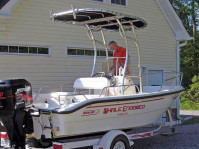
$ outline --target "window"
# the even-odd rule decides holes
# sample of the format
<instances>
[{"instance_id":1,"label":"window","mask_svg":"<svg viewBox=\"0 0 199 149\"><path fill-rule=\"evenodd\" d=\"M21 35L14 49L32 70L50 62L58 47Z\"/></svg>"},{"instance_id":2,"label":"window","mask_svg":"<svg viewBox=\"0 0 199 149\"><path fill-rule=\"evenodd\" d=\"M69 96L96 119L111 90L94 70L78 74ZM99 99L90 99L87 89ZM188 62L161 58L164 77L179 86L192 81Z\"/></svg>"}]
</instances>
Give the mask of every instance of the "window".
<instances>
[{"instance_id":1,"label":"window","mask_svg":"<svg viewBox=\"0 0 199 149\"><path fill-rule=\"evenodd\" d=\"M104 0L92 0L90 1L100 2L104 2Z\"/></svg>"},{"instance_id":2,"label":"window","mask_svg":"<svg viewBox=\"0 0 199 149\"><path fill-rule=\"evenodd\" d=\"M70 56L86 56L84 57L89 56L94 56L94 50L92 49L87 49L73 48L68 48L67 51L67 55ZM102 56L106 56L106 52L103 50L98 50L97 52L97 56L100 56L98 57ZM113 55L113 51L108 51L110 57L114 56Z\"/></svg>"},{"instance_id":3,"label":"window","mask_svg":"<svg viewBox=\"0 0 199 149\"><path fill-rule=\"evenodd\" d=\"M49 55L49 47L45 47L31 46L23 46L7 45L0 45L0 54L17 54L21 55L19 54L32 55Z\"/></svg>"},{"instance_id":4,"label":"window","mask_svg":"<svg viewBox=\"0 0 199 149\"><path fill-rule=\"evenodd\" d=\"M111 4L122 5L123 6L127 6L127 0L111 0Z\"/></svg>"},{"instance_id":5,"label":"window","mask_svg":"<svg viewBox=\"0 0 199 149\"><path fill-rule=\"evenodd\" d=\"M18 53L18 47L16 46L9 46L9 50L8 48L9 52L7 53Z\"/></svg>"},{"instance_id":6,"label":"window","mask_svg":"<svg viewBox=\"0 0 199 149\"><path fill-rule=\"evenodd\" d=\"M8 52L8 46L6 46L2 45L1 47L0 45L0 52Z\"/></svg>"}]
</instances>

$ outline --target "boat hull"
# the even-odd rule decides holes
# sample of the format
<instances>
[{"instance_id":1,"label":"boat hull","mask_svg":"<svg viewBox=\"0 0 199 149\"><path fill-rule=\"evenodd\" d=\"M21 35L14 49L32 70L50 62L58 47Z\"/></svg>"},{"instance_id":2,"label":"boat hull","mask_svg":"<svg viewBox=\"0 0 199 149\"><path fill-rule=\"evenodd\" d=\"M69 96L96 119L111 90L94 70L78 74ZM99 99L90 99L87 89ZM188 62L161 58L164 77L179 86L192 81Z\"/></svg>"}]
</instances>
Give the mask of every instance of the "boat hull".
<instances>
[{"instance_id":1,"label":"boat hull","mask_svg":"<svg viewBox=\"0 0 199 149\"><path fill-rule=\"evenodd\" d=\"M89 104L89 105L82 107L75 111L64 113L63 112L59 113L54 112L52 115L52 123L54 138L60 138L65 137L82 135L100 132L105 132L114 129L127 129L131 128L140 127L154 122L160 118L173 103L176 100L180 93L173 93L173 94L161 96L152 97L136 99L129 97L129 99L122 100L118 101L114 101ZM34 134L37 136L41 136L41 130L38 129L39 125L37 123L39 122L34 122L34 127L38 127ZM50 135L52 130L44 130L44 133L47 138L53 137ZM42 120L46 121L46 125L49 125L47 121L48 121L49 117L48 115L44 115Z\"/></svg>"}]
</instances>

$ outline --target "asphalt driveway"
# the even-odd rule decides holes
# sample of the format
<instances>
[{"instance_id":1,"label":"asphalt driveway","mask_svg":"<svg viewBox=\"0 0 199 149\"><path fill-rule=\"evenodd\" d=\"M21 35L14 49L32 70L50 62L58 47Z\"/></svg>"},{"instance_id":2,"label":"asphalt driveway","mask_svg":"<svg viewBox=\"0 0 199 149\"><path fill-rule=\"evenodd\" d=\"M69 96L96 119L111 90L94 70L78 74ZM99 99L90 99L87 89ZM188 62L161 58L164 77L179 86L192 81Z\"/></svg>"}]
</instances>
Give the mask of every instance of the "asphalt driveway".
<instances>
[{"instance_id":1,"label":"asphalt driveway","mask_svg":"<svg viewBox=\"0 0 199 149\"><path fill-rule=\"evenodd\" d=\"M159 135L149 138L137 140L135 141L135 145L131 148L134 149L199 149L199 124L194 124L190 125L177 126L176 129L176 130L180 132L180 134L178 134L171 136L165 136ZM162 132L169 131L168 127L167 129L162 129Z\"/></svg>"},{"instance_id":2,"label":"asphalt driveway","mask_svg":"<svg viewBox=\"0 0 199 149\"><path fill-rule=\"evenodd\" d=\"M176 126L176 131L180 133L170 136L164 136L160 134L156 136L149 138L142 139L138 140L135 140L133 147L130 149L199 149L199 124L193 124L189 125ZM181 114L184 116L194 116L199 117L199 111L181 111ZM170 128L164 128L160 131L163 132L169 132L170 130Z\"/></svg>"}]
</instances>

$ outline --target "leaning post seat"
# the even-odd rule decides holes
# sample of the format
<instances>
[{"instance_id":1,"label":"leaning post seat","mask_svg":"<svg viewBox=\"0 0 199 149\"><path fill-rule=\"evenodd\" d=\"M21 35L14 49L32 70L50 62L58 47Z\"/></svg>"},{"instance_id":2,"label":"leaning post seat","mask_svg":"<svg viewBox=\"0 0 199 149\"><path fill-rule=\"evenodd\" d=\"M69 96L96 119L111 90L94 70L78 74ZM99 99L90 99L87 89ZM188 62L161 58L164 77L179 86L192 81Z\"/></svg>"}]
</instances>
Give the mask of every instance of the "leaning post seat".
<instances>
[{"instance_id":1,"label":"leaning post seat","mask_svg":"<svg viewBox=\"0 0 199 149\"><path fill-rule=\"evenodd\" d=\"M103 77L86 77L84 78L79 78L75 80L73 87L76 89L103 89L105 87L110 86L110 82L107 78Z\"/></svg>"}]
</instances>

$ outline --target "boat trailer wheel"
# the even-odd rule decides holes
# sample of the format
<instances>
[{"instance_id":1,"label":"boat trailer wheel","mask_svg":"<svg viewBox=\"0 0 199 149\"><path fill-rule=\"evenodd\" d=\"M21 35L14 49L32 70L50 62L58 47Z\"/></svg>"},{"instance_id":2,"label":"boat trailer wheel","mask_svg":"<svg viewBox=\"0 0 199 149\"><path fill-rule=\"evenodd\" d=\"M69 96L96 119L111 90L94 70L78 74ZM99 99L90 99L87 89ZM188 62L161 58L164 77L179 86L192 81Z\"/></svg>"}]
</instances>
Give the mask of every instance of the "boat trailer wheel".
<instances>
[{"instance_id":1,"label":"boat trailer wheel","mask_svg":"<svg viewBox=\"0 0 199 149\"><path fill-rule=\"evenodd\" d=\"M119 136L115 137L111 144L111 145L110 149L130 149L130 147L129 142L127 137L123 135L117 135Z\"/></svg>"},{"instance_id":2,"label":"boat trailer wheel","mask_svg":"<svg viewBox=\"0 0 199 149\"><path fill-rule=\"evenodd\" d=\"M52 146L52 141L50 140L41 138L41 139L38 140L38 144L42 147L44 147L44 148Z\"/></svg>"}]
</instances>

